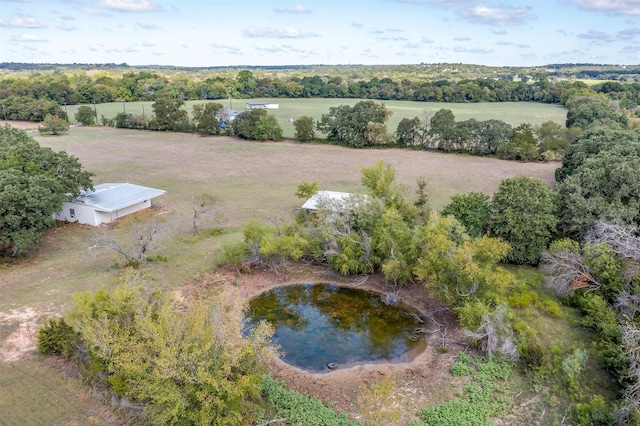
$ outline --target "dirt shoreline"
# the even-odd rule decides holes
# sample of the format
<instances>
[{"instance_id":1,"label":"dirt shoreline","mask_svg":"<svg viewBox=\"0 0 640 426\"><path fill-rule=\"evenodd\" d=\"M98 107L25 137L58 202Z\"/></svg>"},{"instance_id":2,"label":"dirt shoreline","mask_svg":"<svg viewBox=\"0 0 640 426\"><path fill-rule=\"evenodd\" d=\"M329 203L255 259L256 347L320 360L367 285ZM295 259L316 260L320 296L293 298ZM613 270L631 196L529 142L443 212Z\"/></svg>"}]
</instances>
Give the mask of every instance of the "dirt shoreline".
<instances>
[{"instance_id":1,"label":"dirt shoreline","mask_svg":"<svg viewBox=\"0 0 640 426\"><path fill-rule=\"evenodd\" d=\"M320 373L311 373L289 365L279 359L273 361L270 366L272 376L287 383L288 387L305 395L316 397L326 404L331 404L336 411L348 413L352 418L361 419L356 400L361 389L368 384L388 377L396 382L397 397L403 412L402 423L416 419L418 410L443 402L442 386L451 385L450 367L463 347L449 343L442 349L440 343L427 344L427 348L410 362L390 364L378 363L361 365ZM247 274L239 274L229 271L220 271L205 277L199 282L180 289L179 297L197 296L204 288L211 286L238 290L243 300L247 301L261 293L277 286L305 283L329 283L386 293L394 291L380 275L344 277L327 268L311 266L296 266L282 270L278 273L257 271ZM398 289L398 299L424 314L442 306L434 300L420 286L414 285ZM458 326L452 313L445 312L438 315L438 321L445 325L448 339L458 339ZM433 399L434 394L440 399Z\"/></svg>"}]
</instances>

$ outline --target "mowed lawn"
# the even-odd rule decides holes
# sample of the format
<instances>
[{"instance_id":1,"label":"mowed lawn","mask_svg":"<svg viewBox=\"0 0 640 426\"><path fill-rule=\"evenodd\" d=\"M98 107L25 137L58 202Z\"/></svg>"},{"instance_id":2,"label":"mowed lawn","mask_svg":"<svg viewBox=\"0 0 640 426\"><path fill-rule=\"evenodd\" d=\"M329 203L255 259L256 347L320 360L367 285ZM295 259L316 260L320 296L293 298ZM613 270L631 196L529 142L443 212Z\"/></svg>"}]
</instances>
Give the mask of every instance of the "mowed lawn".
<instances>
[{"instance_id":1,"label":"mowed lawn","mask_svg":"<svg viewBox=\"0 0 640 426\"><path fill-rule=\"evenodd\" d=\"M363 190L360 181L360 168L382 160L392 165L396 171L397 181L406 187L409 199L415 199L416 179L422 176L428 180L431 205L440 210L454 194L477 191L493 194L503 179L520 175L528 175L552 184L557 163L523 163L469 156L397 149L358 150L328 145L291 142L249 142L227 137L205 137L189 134L126 130L103 127L72 127L67 134L56 137L41 136L35 131L29 131L42 145L77 156L86 169L95 173L94 183L127 182L163 189L167 191L153 211L153 218L139 217L158 221L162 230L161 248L151 253L166 256L167 261L150 263L149 274L152 285L172 289L198 280L199 276L213 270L224 243L239 240L241 226L254 219L278 223L291 221L294 210L304 202L294 196L298 183L317 181L321 189L356 192ZM57 398L61 400L78 397L74 386L29 387L29 382L55 383L55 370L31 367L35 361L33 332L46 318L67 313L73 305L71 294L103 288L110 289L118 284L119 271L114 265L116 256L105 251L94 255L89 252L89 237L106 229L71 224L61 225L44 233L42 245L29 257L0 267L0 361L13 365L9 376L6 364L0 371L0 387L11 386L12 399L0 398L12 406L0 402L0 419L20 419L20 411L36 410ZM203 192L216 194L220 198L217 221L210 221L207 226L224 228L227 232L221 236L191 241L192 197ZM92 421L96 424L111 422L108 413L77 411L66 414L62 411L51 412L51 419L38 419L39 424L83 424L91 422L84 416L96 416ZM124 220L115 229L117 237L125 240L130 233L131 221ZM5 417L6 410L13 410L12 417ZM6 424L20 424L17 420Z\"/></svg>"},{"instance_id":2,"label":"mowed lawn","mask_svg":"<svg viewBox=\"0 0 640 426\"><path fill-rule=\"evenodd\" d=\"M458 122L473 118L477 120L499 119L515 126L524 123L538 125L546 121L554 121L564 126L566 118L566 110L564 106L531 102L462 103L444 103L401 101L382 101L374 100L374 102L384 102L392 114L387 123L389 133L394 133L399 122L404 118L422 117L426 114L433 113L440 109L450 109L454 114ZM289 119L296 119L304 115L312 117L317 121L333 107L344 105L353 106L362 99L296 99L274 98L261 98L257 99L224 99L212 101L186 101L184 107L190 114L193 105L208 102L216 102L239 112L244 111L248 102L267 102L280 105L278 109L269 109L268 112L276 117L286 138L293 138L296 130ZM147 121L153 116L152 102L133 102L127 103L118 102L94 105L99 119L103 116L111 119L117 114L123 112L139 115L144 114ZM78 105L66 107L69 118L72 123L76 121L74 116L77 111Z\"/></svg>"}]
</instances>

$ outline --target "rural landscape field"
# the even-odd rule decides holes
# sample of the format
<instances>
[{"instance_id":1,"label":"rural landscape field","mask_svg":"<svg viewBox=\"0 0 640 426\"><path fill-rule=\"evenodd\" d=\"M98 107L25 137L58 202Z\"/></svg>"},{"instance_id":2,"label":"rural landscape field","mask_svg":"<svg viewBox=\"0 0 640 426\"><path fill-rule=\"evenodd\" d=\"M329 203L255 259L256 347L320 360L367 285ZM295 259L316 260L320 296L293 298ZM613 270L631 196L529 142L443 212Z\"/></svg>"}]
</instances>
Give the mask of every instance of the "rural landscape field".
<instances>
[{"instance_id":1,"label":"rural landscape field","mask_svg":"<svg viewBox=\"0 0 640 426\"><path fill-rule=\"evenodd\" d=\"M640 37L638 0L559 0L554 2L402 0L176 2L169 0L0 0L0 426L521 426L640 426Z\"/></svg>"},{"instance_id":2,"label":"rural landscape field","mask_svg":"<svg viewBox=\"0 0 640 426\"><path fill-rule=\"evenodd\" d=\"M438 209L447 203L452 195L470 191L493 193L503 179L524 174L552 184L556 163L522 163L478 157L396 149L356 150L334 146L288 142L257 143L226 137L202 137L197 135L100 128L73 127L67 134L56 137L39 136L34 130L28 131L41 145L64 151L79 158L83 165L95 174L94 182L129 182L167 190L148 219L161 221L161 247L156 252L166 257L168 261L149 264L152 284L173 291L205 279L206 275L215 273L218 256L223 243L240 239L239 228L251 219L288 222L302 201L294 196L298 183L316 180L323 189L358 192L363 190L360 181L360 168L381 159L397 169L397 180L407 187L408 198L414 197L416 179L421 176L427 179L433 208ZM25 259L3 264L1 285L3 297L0 303L3 359L11 363L1 363L3 381L0 411L6 424L18 424L24 418L35 424L80 424L92 417L97 424L118 424L120 420L89 395L79 380L67 377L55 365L43 365L34 351L34 330L48 318L63 315L71 309L73 293L114 288L118 282L117 256L108 252L89 253L90 237L104 230L80 225L60 223L57 227L45 232L42 245ZM214 194L220 199L216 220L207 225L226 230L223 235L201 239L191 239L192 197L203 192ZM126 220L115 228L118 233L126 233L130 224ZM339 405L338 395L325 394L325 401ZM269 278L273 283L292 278L275 274ZM452 358L450 353L442 361L445 369Z\"/></svg>"}]
</instances>

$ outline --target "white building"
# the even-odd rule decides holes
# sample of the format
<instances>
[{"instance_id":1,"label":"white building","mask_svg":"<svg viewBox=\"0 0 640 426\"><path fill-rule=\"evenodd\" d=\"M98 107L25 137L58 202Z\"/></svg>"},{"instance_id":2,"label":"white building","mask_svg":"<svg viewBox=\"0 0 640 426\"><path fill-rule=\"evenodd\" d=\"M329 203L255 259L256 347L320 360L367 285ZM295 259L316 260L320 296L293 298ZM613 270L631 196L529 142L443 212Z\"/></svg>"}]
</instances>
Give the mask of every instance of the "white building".
<instances>
[{"instance_id":1,"label":"white building","mask_svg":"<svg viewBox=\"0 0 640 426\"><path fill-rule=\"evenodd\" d=\"M247 108L248 110L255 109L277 109L279 108L279 104L274 104L267 102L251 102L247 103Z\"/></svg>"},{"instance_id":2,"label":"white building","mask_svg":"<svg viewBox=\"0 0 640 426\"><path fill-rule=\"evenodd\" d=\"M166 191L127 183L103 183L94 187L94 191L84 191L78 198L64 203L61 211L53 215L54 219L63 221L74 222L96 226L114 221L128 215L151 207L151 200L166 193Z\"/></svg>"},{"instance_id":3,"label":"white building","mask_svg":"<svg viewBox=\"0 0 640 426\"><path fill-rule=\"evenodd\" d=\"M310 213L317 211L327 211L344 214L359 209L363 203L369 203L369 198L365 195L360 195L343 192L321 190L317 192L302 205L300 208Z\"/></svg>"}]
</instances>

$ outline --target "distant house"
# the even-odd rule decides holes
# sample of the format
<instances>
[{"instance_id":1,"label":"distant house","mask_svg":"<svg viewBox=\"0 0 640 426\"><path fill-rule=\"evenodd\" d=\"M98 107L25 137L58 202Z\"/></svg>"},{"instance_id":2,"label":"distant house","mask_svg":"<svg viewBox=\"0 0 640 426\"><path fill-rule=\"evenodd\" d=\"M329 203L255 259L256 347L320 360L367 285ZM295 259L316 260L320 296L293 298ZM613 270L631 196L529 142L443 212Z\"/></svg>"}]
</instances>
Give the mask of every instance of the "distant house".
<instances>
[{"instance_id":1,"label":"distant house","mask_svg":"<svg viewBox=\"0 0 640 426\"><path fill-rule=\"evenodd\" d=\"M221 123L227 123L227 124L233 121L241 112L236 111L226 108L224 108L216 113L216 119Z\"/></svg>"},{"instance_id":2,"label":"distant house","mask_svg":"<svg viewBox=\"0 0 640 426\"><path fill-rule=\"evenodd\" d=\"M279 104L274 104L266 102L251 102L247 103L247 108L248 110L255 109L277 109L279 108Z\"/></svg>"},{"instance_id":3,"label":"distant house","mask_svg":"<svg viewBox=\"0 0 640 426\"><path fill-rule=\"evenodd\" d=\"M304 203L300 208L308 213L313 213L319 211L329 211L335 213L346 213L355 210L361 205L359 204L368 202L368 197L350 193L324 190L317 192Z\"/></svg>"},{"instance_id":4,"label":"distant house","mask_svg":"<svg viewBox=\"0 0 640 426\"><path fill-rule=\"evenodd\" d=\"M95 186L94 191L85 191L78 197L70 201L64 202L61 211L53 215L54 219L62 221L75 222L96 226L114 221L128 215L151 207L151 200L165 194L166 191L128 183L104 183Z\"/></svg>"}]
</instances>

